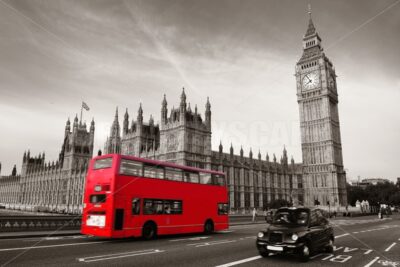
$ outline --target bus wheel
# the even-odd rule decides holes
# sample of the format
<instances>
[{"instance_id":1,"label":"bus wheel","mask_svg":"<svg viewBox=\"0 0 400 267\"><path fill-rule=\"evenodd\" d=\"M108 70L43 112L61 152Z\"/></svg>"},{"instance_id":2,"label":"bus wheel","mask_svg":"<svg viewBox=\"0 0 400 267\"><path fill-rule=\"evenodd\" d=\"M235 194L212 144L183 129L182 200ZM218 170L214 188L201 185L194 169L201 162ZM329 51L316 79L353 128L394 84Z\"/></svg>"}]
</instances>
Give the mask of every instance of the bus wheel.
<instances>
[{"instance_id":1,"label":"bus wheel","mask_svg":"<svg viewBox=\"0 0 400 267\"><path fill-rule=\"evenodd\" d=\"M155 223L151 222L147 222L143 227L142 232L142 237L146 240L150 240L155 238L157 234L157 229Z\"/></svg>"},{"instance_id":2,"label":"bus wheel","mask_svg":"<svg viewBox=\"0 0 400 267\"><path fill-rule=\"evenodd\" d=\"M214 225L212 221L213 220L207 220L204 226L204 231L206 234L210 234L213 233L214 229Z\"/></svg>"}]
</instances>

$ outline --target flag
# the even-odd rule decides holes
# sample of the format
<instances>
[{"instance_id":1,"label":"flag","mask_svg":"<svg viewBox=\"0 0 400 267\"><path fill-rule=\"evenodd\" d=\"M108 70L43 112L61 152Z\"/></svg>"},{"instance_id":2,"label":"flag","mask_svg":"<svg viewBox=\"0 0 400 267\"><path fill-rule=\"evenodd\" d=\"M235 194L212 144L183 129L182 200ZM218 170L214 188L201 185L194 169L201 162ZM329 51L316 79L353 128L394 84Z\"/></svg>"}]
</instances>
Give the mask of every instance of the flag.
<instances>
[{"instance_id":1,"label":"flag","mask_svg":"<svg viewBox=\"0 0 400 267\"><path fill-rule=\"evenodd\" d=\"M83 108L87 111L91 110L90 109L86 103L84 102L82 102L82 108Z\"/></svg>"}]
</instances>

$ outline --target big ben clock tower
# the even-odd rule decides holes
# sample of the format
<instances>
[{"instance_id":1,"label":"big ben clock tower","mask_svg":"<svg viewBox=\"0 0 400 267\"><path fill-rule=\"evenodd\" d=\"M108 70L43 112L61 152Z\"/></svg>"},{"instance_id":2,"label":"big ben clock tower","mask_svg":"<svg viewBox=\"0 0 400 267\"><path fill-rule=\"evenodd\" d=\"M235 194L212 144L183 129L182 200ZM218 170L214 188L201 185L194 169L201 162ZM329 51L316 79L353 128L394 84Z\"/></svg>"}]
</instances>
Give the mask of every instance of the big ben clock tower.
<instances>
[{"instance_id":1,"label":"big ben clock tower","mask_svg":"<svg viewBox=\"0 0 400 267\"><path fill-rule=\"evenodd\" d=\"M311 16L311 11L309 11L309 23L306 33L303 38L303 53L296 65L296 72L297 96L299 105L302 149L303 161L303 174L305 186L305 205L312 206L317 204L335 206L347 206L346 180L346 176L343 165L339 118L338 111L338 97L335 70L332 63L326 56L321 45L321 39L314 26Z\"/></svg>"}]
</instances>

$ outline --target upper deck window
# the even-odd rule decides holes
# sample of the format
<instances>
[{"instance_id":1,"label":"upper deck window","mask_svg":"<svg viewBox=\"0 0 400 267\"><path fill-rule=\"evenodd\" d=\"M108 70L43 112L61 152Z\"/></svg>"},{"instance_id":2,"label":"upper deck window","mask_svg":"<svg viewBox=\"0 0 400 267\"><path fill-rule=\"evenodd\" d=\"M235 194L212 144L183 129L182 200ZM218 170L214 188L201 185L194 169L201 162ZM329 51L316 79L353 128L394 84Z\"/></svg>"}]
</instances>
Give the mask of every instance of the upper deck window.
<instances>
[{"instance_id":1,"label":"upper deck window","mask_svg":"<svg viewBox=\"0 0 400 267\"><path fill-rule=\"evenodd\" d=\"M144 166L144 172L143 176L145 177L152 178L164 179L164 168L161 166L146 164Z\"/></svg>"},{"instance_id":2,"label":"upper deck window","mask_svg":"<svg viewBox=\"0 0 400 267\"><path fill-rule=\"evenodd\" d=\"M126 159L121 159L120 170L120 174L133 176L150 178L163 179L175 181L182 181L192 183L198 183L203 184L225 186L225 175L214 174L193 170L185 170L177 168L147 163Z\"/></svg>"},{"instance_id":3,"label":"upper deck window","mask_svg":"<svg viewBox=\"0 0 400 267\"><path fill-rule=\"evenodd\" d=\"M140 162L124 159L121 160L120 173L125 175L142 176L143 174L143 164Z\"/></svg>"},{"instance_id":4,"label":"upper deck window","mask_svg":"<svg viewBox=\"0 0 400 267\"><path fill-rule=\"evenodd\" d=\"M93 169L95 170L100 169L111 168L112 166L112 158L104 158L102 159L97 159L95 162Z\"/></svg>"},{"instance_id":5,"label":"upper deck window","mask_svg":"<svg viewBox=\"0 0 400 267\"><path fill-rule=\"evenodd\" d=\"M182 177L183 173L182 170L174 168L166 167L165 170L165 178L169 180L180 181L182 181Z\"/></svg>"},{"instance_id":6,"label":"upper deck window","mask_svg":"<svg viewBox=\"0 0 400 267\"><path fill-rule=\"evenodd\" d=\"M213 184L215 185L219 185L224 186L225 184L225 177L221 175L213 174L212 176Z\"/></svg>"},{"instance_id":7,"label":"upper deck window","mask_svg":"<svg viewBox=\"0 0 400 267\"><path fill-rule=\"evenodd\" d=\"M200 172L200 183L203 184L212 184L211 175L210 173L206 173Z\"/></svg>"}]
</instances>

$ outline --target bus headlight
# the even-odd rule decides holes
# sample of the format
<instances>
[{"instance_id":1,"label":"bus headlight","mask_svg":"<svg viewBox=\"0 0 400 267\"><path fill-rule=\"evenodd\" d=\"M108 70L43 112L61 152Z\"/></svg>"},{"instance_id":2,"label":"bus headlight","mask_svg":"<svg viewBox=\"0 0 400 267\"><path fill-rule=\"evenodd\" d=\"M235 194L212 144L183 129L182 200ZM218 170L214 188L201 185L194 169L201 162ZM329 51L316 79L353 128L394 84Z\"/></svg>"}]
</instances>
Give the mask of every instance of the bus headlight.
<instances>
[{"instance_id":1,"label":"bus headlight","mask_svg":"<svg viewBox=\"0 0 400 267\"><path fill-rule=\"evenodd\" d=\"M101 191L102 191L102 189L101 185L97 185L94 187L94 191L98 192Z\"/></svg>"},{"instance_id":2,"label":"bus headlight","mask_svg":"<svg viewBox=\"0 0 400 267\"><path fill-rule=\"evenodd\" d=\"M291 238L294 242L295 241L298 239L298 235L296 234L292 234Z\"/></svg>"},{"instance_id":3,"label":"bus headlight","mask_svg":"<svg viewBox=\"0 0 400 267\"><path fill-rule=\"evenodd\" d=\"M262 238L264 235L264 233L262 232L260 232L257 234L258 238Z\"/></svg>"}]
</instances>

